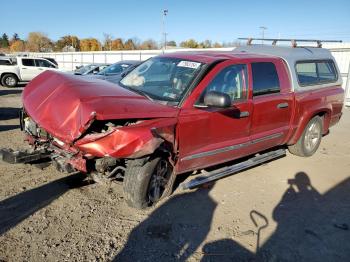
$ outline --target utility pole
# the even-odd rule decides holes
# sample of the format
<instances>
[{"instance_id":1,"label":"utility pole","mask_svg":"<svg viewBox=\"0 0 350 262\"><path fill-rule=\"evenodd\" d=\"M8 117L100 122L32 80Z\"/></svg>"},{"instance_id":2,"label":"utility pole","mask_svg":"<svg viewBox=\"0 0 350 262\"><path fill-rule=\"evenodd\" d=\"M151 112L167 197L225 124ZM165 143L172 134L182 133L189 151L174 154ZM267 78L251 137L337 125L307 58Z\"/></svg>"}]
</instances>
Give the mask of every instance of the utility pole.
<instances>
[{"instance_id":1,"label":"utility pole","mask_svg":"<svg viewBox=\"0 0 350 262\"><path fill-rule=\"evenodd\" d=\"M262 44L264 44L264 42L265 30L267 30L267 27L263 26L258 27L262 30Z\"/></svg>"},{"instance_id":2,"label":"utility pole","mask_svg":"<svg viewBox=\"0 0 350 262\"><path fill-rule=\"evenodd\" d=\"M165 19L168 13L168 9L163 9L162 12L162 37L163 42L162 46L163 52L163 54L166 48L166 36L167 34L165 28Z\"/></svg>"}]
</instances>

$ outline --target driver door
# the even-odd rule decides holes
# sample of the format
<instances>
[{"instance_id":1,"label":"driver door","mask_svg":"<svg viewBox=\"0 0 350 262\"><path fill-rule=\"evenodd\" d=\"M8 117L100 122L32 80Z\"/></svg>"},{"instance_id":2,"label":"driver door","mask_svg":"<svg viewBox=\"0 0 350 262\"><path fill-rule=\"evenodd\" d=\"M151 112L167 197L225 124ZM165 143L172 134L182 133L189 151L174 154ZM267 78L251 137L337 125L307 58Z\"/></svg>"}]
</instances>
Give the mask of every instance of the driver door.
<instances>
[{"instance_id":1,"label":"driver door","mask_svg":"<svg viewBox=\"0 0 350 262\"><path fill-rule=\"evenodd\" d=\"M252 103L248 95L248 70L246 64L235 64L229 61L220 64L213 69L214 73L210 79L201 81L207 83L197 101L192 107L183 108L179 114L178 135L179 160L176 172L181 173L210 166L238 158L248 154L248 149L250 140L249 135L252 111ZM231 98L231 106L227 108L219 108L209 107L204 105L204 96L209 91L215 91L228 94Z\"/></svg>"}]
</instances>

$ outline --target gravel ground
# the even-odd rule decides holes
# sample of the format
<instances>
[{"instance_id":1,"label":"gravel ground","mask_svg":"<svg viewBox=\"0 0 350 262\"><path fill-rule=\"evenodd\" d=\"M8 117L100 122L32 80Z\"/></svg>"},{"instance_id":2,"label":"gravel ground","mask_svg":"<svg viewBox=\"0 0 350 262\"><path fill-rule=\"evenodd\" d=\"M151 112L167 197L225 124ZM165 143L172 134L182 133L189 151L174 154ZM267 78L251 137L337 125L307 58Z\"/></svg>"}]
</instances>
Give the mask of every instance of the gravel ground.
<instances>
[{"instance_id":1,"label":"gravel ground","mask_svg":"<svg viewBox=\"0 0 350 262\"><path fill-rule=\"evenodd\" d=\"M346 108L341 122L323 139L319 151L311 158L300 158L289 154L283 158L221 180L209 187L188 191L177 189L173 195L153 208L143 211L132 210L124 203L121 184L101 185L92 183L80 175L67 176L56 171L52 166L42 169L28 165L10 165L0 161L0 261L193 261L349 261L350 255L350 110ZM18 125L17 112L20 106L21 88L9 89L0 87L0 147L26 148Z\"/></svg>"}]
</instances>

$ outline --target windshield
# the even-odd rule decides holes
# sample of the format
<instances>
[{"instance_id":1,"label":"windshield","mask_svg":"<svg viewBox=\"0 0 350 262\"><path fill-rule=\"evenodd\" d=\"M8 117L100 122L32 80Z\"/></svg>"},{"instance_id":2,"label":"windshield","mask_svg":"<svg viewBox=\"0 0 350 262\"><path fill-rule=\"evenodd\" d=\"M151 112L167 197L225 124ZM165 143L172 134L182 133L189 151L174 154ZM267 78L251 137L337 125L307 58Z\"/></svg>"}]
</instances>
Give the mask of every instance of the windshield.
<instances>
[{"instance_id":1,"label":"windshield","mask_svg":"<svg viewBox=\"0 0 350 262\"><path fill-rule=\"evenodd\" d=\"M178 103L188 88L202 68L203 64L197 62L185 60L177 58L156 57L148 60L136 68L121 80L120 84L124 87L146 95L154 99L169 102L174 102Z\"/></svg>"},{"instance_id":2,"label":"windshield","mask_svg":"<svg viewBox=\"0 0 350 262\"><path fill-rule=\"evenodd\" d=\"M122 63L118 63L111 65L105 68L97 74L102 75L118 74L121 73L127 68L131 65L130 64Z\"/></svg>"}]
</instances>

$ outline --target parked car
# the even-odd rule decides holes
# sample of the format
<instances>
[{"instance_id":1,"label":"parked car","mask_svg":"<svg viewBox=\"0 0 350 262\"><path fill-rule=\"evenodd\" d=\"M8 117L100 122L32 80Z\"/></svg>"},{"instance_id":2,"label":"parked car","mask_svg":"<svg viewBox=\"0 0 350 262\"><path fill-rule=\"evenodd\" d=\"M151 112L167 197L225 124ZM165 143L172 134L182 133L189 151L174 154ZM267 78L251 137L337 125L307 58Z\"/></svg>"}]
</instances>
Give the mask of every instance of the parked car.
<instances>
[{"instance_id":1,"label":"parked car","mask_svg":"<svg viewBox=\"0 0 350 262\"><path fill-rule=\"evenodd\" d=\"M184 184L184 188L189 188L284 155L287 147L292 154L305 157L313 155L319 147L323 135L328 134L330 128L341 119L344 96L341 76L334 59L328 50L317 48L257 47L253 46L240 48L233 52L176 52L151 58L129 73L118 85L85 78L77 78L51 71L43 73L28 84L23 93L23 108L21 123L28 140L34 150L28 153L3 153L3 158L16 162L28 162L49 156L59 170L69 172L81 171L99 179L112 180L122 177L126 202L132 207L141 208L152 205L171 193L176 175L212 167L212 171L202 174L190 184ZM253 157L235 165L213 169L217 165L244 157Z\"/></svg>"},{"instance_id":2,"label":"parked car","mask_svg":"<svg viewBox=\"0 0 350 262\"><path fill-rule=\"evenodd\" d=\"M129 60L127 61L121 61L111 65L107 67L98 73L92 76L93 77L98 79L102 79L113 83L118 83L122 78L124 76L129 72L143 62L140 61Z\"/></svg>"},{"instance_id":3,"label":"parked car","mask_svg":"<svg viewBox=\"0 0 350 262\"><path fill-rule=\"evenodd\" d=\"M91 64L87 65L77 68L74 72L75 75L93 75L98 73L102 70L109 66L109 64Z\"/></svg>"},{"instance_id":4,"label":"parked car","mask_svg":"<svg viewBox=\"0 0 350 262\"><path fill-rule=\"evenodd\" d=\"M9 65L7 61L5 65L0 65L0 80L2 85L6 87L13 87L17 86L18 82L28 82L38 75L44 71L48 70L52 70L57 71L58 67L54 64L46 59L42 58L17 57L16 57L14 62Z\"/></svg>"}]
</instances>

